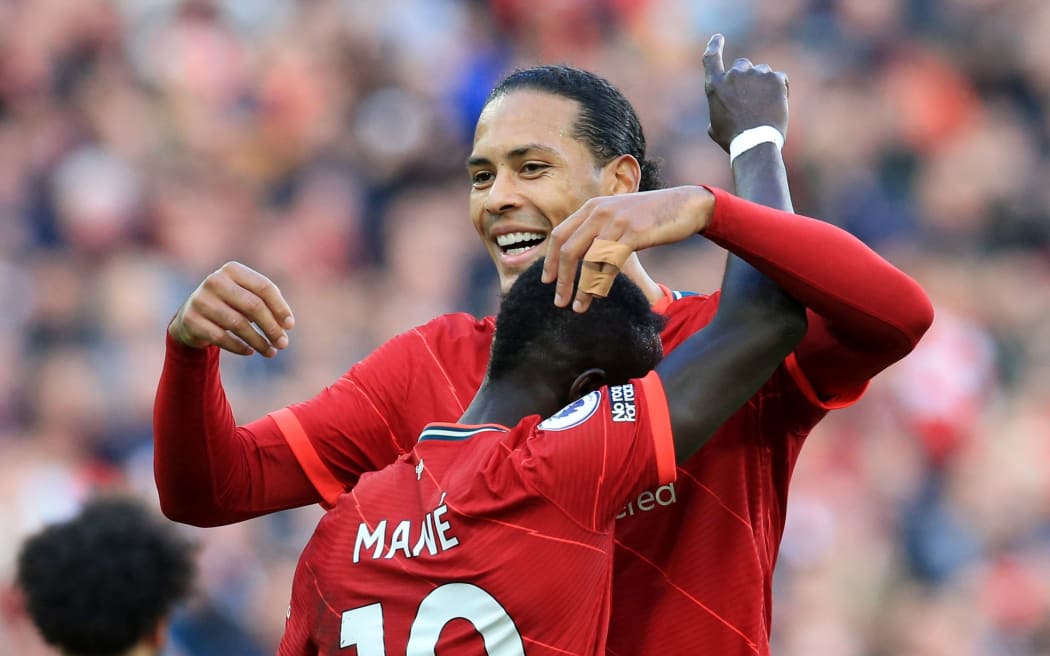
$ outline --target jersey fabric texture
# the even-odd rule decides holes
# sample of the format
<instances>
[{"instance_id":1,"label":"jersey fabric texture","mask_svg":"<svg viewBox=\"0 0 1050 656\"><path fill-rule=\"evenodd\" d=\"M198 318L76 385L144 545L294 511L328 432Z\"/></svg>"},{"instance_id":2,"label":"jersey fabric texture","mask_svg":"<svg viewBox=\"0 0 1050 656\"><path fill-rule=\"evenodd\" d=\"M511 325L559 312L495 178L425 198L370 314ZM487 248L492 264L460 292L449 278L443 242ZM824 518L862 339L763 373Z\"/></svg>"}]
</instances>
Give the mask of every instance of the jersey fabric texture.
<instances>
[{"instance_id":1,"label":"jersey fabric texture","mask_svg":"<svg viewBox=\"0 0 1050 656\"><path fill-rule=\"evenodd\" d=\"M610 611L615 515L644 489L674 484L674 449L666 403L656 372L644 379L590 393L550 418L528 417L512 429L496 425L429 424L412 449L383 470L363 475L351 491L343 495L320 522L297 567L286 630L279 654L335 654L353 645L362 656L372 653L400 654L589 655L604 653Z\"/></svg>"},{"instance_id":2,"label":"jersey fabric texture","mask_svg":"<svg viewBox=\"0 0 1050 656\"><path fill-rule=\"evenodd\" d=\"M758 393L727 422L697 454L680 466L676 483L642 491L625 505L617 525L613 604L608 653L620 656L677 654L693 648L719 654L768 654L773 566L784 525L788 486L798 453L811 428L830 409L847 405L860 396L871 377L911 351L932 321L932 305L920 286L854 237L828 223L760 206L713 189L717 202L703 236L744 259L808 308L809 328L803 341ZM222 389L217 348L192 349L169 339L154 412L155 470L162 508L169 517L202 526L216 526L324 499L330 504L367 472L381 469L409 451L426 423L459 419L485 374L493 332L493 320L451 314L395 337L314 398L239 427ZM663 334L665 353L709 323L717 309L719 294L680 297L669 291L656 308L669 319Z\"/></svg>"},{"instance_id":3,"label":"jersey fabric texture","mask_svg":"<svg viewBox=\"0 0 1050 656\"><path fill-rule=\"evenodd\" d=\"M822 402L807 395L808 384L798 382L799 369L785 365L777 370L769 382L711 438L701 450L680 467L675 483L644 490L624 504L617 520L613 620L610 625L609 654L671 654L682 645L716 645L723 654L761 653L770 619L772 569L783 528L790 475L805 436L832 405L845 405L851 397ZM495 321L459 314L444 316L395 339L358 365L320 397L278 412L281 425L296 427L284 432L296 453L317 453L299 460L330 504L349 488L338 481L353 481L412 450L414 438L431 420L455 421L468 406L484 375ZM717 308L715 297L694 295L662 305L667 322L662 335L665 349L671 350L709 322ZM377 435L373 441L313 440L311 435ZM364 390L384 390L377 398Z\"/></svg>"}]
</instances>

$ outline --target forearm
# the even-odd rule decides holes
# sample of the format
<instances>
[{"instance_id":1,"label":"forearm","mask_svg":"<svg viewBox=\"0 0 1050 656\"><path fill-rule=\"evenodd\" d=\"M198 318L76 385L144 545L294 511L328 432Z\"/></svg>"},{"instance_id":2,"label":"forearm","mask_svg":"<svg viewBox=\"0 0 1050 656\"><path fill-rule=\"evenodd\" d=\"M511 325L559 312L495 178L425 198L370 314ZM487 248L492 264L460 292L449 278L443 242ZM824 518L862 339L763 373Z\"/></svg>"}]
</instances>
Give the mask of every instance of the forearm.
<instances>
[{"instance_id":1,"label":"forearm","mask_svg":"<svg viewBox=\"0 0 1050 656\"><path fill-rule=\"evenodd\" d=\"M731 252L727 260L718 312L709 326L673 351L657 369L668 393L668 404L675 438L676 456L680 462L700 448L714 431L758 391L780 363L801 340L806 331L806 309L762 272ZM734 163L734 181L738 194L753 201L791 211L791 202L783 160L778 149L771 144L763 144L741 155Z\"/></svg>"},{"instance_id":2,"label":"forearm","mask_svg":"<svg viewBox=\"0 0 1050 656\"><path fill-rule=\"evenodd\" d=\"M784 161L778 148L773 143L764 143L740 155L733 163L733 176L736 195L752 202L789 212L793 211ZM753 294L763 290L770 295L784 293L777 284L731 251L728 256L722 286L722 290L731 289L735 285L743 285L751 288Z\"/></svg>"},{"instance_id":3,"label":"forearm","mask_svg":"<svg viewBox=\"0 0 1050 656\"><path fill-rule=\"evenodd\" d=\"M274 428L274 435L257 435L237 426L222 388L218 365L219 351L214 348L198 351L177 345L169 336L166 355L154 408L154 469L162 510L170 519L200 526L214 526L232 523L284 508L307 504L317 500L316 493Z\"/></svg>"},{"instance_id":4,"label":"forearm","mask_svg":"<svg viewBox=\"0 0 1050 656\"><path fill-rule=\"evenodd\" d=\"M763 282L744 277L732 282L722 295L717 314L709 325L669 353L656 369L665 388L678 462L682 462L700 448L718 428L750 398L754 395L801 340L806 331L806 313L798 303L775 288L771 290Z\"/></svg>"},{"instance_id":5,"label":"forearm","mask_svg":"<svg viewBox=\"0 0 1050 656\"><path fill-rule=\"evenodd\" d=\"M829 331L855 348L877 347L899 358L911 350L932 321L932 305L917 283L847 232L827 223L750 203L716 190L715 210L702 234L746 261L825 320Z\"/></svg>"},{"instance_id":6,"label":"forearm","mask_svg":"<svg viewBox=\"0 0 1050 656\"><path fill-rule=\"evenodd\" d=\"M757 204L789 212L794 212L784 161L779 149L772 143L763 143L739 155L732 164L734 185L737 196Z\"/></svg>"}]
</instances>

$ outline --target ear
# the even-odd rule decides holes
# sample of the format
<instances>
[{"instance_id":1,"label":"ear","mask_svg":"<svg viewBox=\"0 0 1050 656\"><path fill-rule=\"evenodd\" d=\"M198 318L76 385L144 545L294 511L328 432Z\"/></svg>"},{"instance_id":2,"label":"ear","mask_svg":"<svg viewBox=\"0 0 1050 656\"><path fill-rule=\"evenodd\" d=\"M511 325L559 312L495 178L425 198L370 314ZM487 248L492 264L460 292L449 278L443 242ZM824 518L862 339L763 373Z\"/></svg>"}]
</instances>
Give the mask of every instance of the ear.
<instances>
[{"instance_id":1,"label":"ear","mask_svg":"<svg viewBox=\"0 0 1050 656\"><path fill-rule=\"evenodd\" d=\"M634 192L638 191L641 178L641 168L637 159L629 154L623 154L613 159L603 167L601 177L603 195L611 195Z\"/></svg>"},{"instance_id":2,"label":"ear","mask_svg":"<svg viewBox=\"0 0 1050 656\"><path fill-rule=\"evenodd\" d=\"M165 617L159 620L156 626L151 633L147 634L144 641L152 651L149 653L155 653L159 654L163 649L166 644L167 640L169 625L169 619Z\"/></svg>"},{"instance_id":3,"label":"ear","mask_svg":"<svg viewBox=\"0 0 1050 656\"><path fill-rule=\"evenodd\" d=\"M570 403L594 391L599 389L605 384L606 378L606 373L603 369L597 368L591 368L577 376L570 388L568 402Z\"/></svg>"}]
</instances>

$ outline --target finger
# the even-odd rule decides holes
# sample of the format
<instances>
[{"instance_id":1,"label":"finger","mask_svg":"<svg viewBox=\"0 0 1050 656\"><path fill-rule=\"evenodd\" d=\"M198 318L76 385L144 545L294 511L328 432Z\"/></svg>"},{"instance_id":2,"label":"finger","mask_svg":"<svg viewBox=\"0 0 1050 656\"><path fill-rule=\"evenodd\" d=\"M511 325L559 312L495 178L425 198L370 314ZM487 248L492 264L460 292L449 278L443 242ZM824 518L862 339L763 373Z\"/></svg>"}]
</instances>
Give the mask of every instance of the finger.
<instances>
[{"instance_id":1,"label":"finger","mask_svg":"<svg viewBox=\"0 0 1050 656\"><path fill-rule=\"evenodd\" d=\"M544 267L541 279L543 283L548 284L557 280L560 263L560 249L566 240L589 215L589 206L585 203L552 230L548 237L548 246L544 262Z\"/></svg>"},{"instance_id":2,"label":"finger","mask_svg":"<svg viewBox=\"0 0 1050 656\"><path fill-rule=\"evenodd\" d=\"M763 73L772 73L772 68L767 64L759 64L754 66L754 70Z\"/></svg>"},{"instance_id":3,"label":"finger","mask_svg":"<svg viewBox=\"0 0 1050 656\"><path fill-rule=\"evenodd\" d=\"M222 349L235 354L245 356L251 355L256 352L253 348L229 333L224 328L205 318L198 316L193 322L193 333L203 339L206 343L215 345Z\"/></svg>"},{"instance_id":4,"label":"finger","mask_svg":"<svg viewBox=\"0 0 1050 656\"><path fill-rule=\"evenodd\" d=\"M724 45L724 36L721 34L715 34L710 38L703 56L702 60L705 71L705 84L711 84L711 82L724 74L723 49Z\"/></svg>"},{"instance_id":5,"label":"finger","mask_svg":"<svg viewBox=\"0 0 1050 656\"><path fill-rule=\"evenodd\" d=\"M255 324L262 332L273 346L279 349L283 349L288 345L289 339L286 332L281 326L266 302L257 294L242 287L232 281L228 281L220 296L228 305Z\"/></svg>"},{"instance_id":6,"label":"finger","mask_svg":"<svg viewBox=\"0 0 1050 656\"><path fill-rule=\"evenodd\" d=\"M242 264L234 262L224 266L231 279L239 285L260 297L265 303L269 311L278 323L286 329L294 328L294 317L291 310L276 285L267 277Z\"/></svg>"},{"instance_id":7,"label":"finger","mask_svg":"<svg viewBox=\"0 0 1050 656\"><path fill-rule=\"evenodd\" d=\"M594 221L589 210L582 221L571 233L561 246L559 250L556 288L555 289L555 306L564 307L568 305L573 295L573 289L579 262L586 253L601 228L598 221Z\"/></svg>"},{"instance_id":8,"label":"finger","mask_svg":"<svg viewBox=\"0 0 1050 656\"><path fill-rule=\"evenodd\" d=\"M736 71L743 72L748 70L752 68L753 66L750 60L746 58L739 58L735 60L731 70Z\"/></svg>"},{"instance_id":9,"label":"finger","mask_svg":"<svg viewBox=\"0 0 1050 656\"><path fill-rule=\"evenodd\" d=\"M775 74L782 82L785 88L786 93L789 95L790 93L790 88L788 75L785 73L778 70Z\"/></svg>"},{"instance_id":10,"label":"finger","mask_svg":"<svg viewBox=\"0 0 1050 656\"><path fill-rule=\"evenodd\" d=\"M266 357L271 357L276 354L276 350L265 337L254 329L250 320L234 308L219 299L201 301L195 309L203 319L236 336L257 352ZM213 340L217 345L221 341L213 336Z\"/></svg>"},{"instance_id":11,"label":"finger","mask_svg":"<svg viewBox=\"0 0 1050 656\"><path fill-rule=\"evenodd\" d=\"M584 313L589 309L593 296L593 295L581 290L578 290L572 306L573 311L579 313ZM604 264L599 265L602 269L612 265Z\"/></svg>"},{"instance_id":12,"label":"finger","mask_svg":"<svg viewBox=\"0 0 1050 656\"><path fill-rule=\"evenodd\" d=\"M622 226L613 221L606 221L596 235L596 236L588 240L584 248L584 255L595 239L599 239L624 242L625 238L624 230ZM572 307L575 312L582 313L588 310L593 299L593 295L578 289L574 299ZM603 270L613 265L605 264L599 264L600 270Z\"/></svg>"},{"instance_id":13,"label":"finger","mask_svg":"<svg viewBox=\"0 0 1050 656\"><path fill-rule=\"evenodd\" d=\"M223 331L224 332L211 342L222 349L237 355L249 356L257 352L254 349L230 333Z\"/></svg>"}]
</instances>

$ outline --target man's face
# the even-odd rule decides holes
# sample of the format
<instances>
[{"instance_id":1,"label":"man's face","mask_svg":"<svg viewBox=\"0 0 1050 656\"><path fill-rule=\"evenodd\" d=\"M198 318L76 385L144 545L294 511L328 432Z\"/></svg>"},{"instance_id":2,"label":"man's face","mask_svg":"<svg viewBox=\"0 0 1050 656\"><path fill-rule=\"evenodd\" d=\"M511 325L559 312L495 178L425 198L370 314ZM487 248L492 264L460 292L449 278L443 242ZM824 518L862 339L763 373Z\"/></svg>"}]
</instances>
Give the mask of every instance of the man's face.
<instances>
[{"instance_id":1,"label":"man's face","mask_svg":"<svg viewBox=\"0 0 1050 656\"><path fill-rule=\"evenodd\" d=\"M521 272L546 253L548 234L587 200L602 193L602 173L588 147L572 136L579 109L578 102L557 95L531 90L515 90L487 104L477 123L473 149L467 164L471 183L470 210L473 223L497 268L502 291L506 293Z\"/></svg>"}]
</instances>

